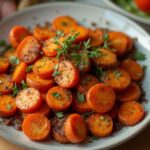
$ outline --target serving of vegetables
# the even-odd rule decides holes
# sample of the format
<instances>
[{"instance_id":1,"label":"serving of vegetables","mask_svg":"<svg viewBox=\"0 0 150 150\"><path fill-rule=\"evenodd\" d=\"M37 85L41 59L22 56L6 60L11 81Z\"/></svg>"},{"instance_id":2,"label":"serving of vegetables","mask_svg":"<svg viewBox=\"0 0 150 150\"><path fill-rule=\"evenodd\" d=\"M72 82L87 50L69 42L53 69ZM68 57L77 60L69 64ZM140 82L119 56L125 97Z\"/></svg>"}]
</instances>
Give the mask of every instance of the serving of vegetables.
<instances>
[{"instance_id":1,"label":"serving of vegetables","mask_svg":"<svg viewBox=\"0 0 150 150\"><path fill-rule=\"evenodd\" d=\"M5 42L1 40L0 44L3 48L7 47L0 59L0 116L4 124L9 125L14 125L18 130L22 130L25 135L30 139L35 141L39 141L47 139L49 135L55 140L61 143L79 143L91 137L94 139L110 136L114 133L117 124L124 126L132 126L137 124L144 118L145 112L144 108L141 102L143 98L143 90L141 85L144 74L144 67L140 65L137 61L146 59L145 55L137 51L134 47L134 40L123 32L114 31L98 28L88 28L80 24L73 18L69 16L58 16L52 20L51 24L43 26L36 25L32 31L23 26L15 26L10 30L9 37L11 48Z\"/></svg>"}]
</instances>

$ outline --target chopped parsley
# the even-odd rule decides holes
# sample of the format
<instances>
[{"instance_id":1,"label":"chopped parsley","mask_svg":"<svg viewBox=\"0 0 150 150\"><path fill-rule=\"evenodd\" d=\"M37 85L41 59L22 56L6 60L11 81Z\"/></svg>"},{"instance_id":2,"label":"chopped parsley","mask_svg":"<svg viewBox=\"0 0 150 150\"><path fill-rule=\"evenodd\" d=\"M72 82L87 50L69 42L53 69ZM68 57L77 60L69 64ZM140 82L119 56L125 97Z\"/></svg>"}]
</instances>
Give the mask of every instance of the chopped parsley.
<instances>
[{"instance_id":1,"label":"chopped parsley","mask_svg":"<svg viewBox=\"0 0 150 150\"><path fill-rule=\"evenodd\" d=\"M122 74L119 70L115 70L114 73L116 78L119 79L122 75Z\"/></svg>"},{"instance_id":2,"label":"chopped parsley","mask_svg":"<svg viewBox=\"0 0 150 150\"><path fill-rule=\"evenodd\" d=\"M24 89L28 88L28 87L24 80L22 80L21 83L22 89Z\"/></svg>"},{"instance_id":3,"label":"chopped parsley","mask_svg":"<svg viewBox=\"0 0 150 150\"><path fill-rule=\"evenodd\" d=\"M145 54L141 53L143 52L138 52L138 51L134 53L133 57L135 60L142 61L146 60L146 58Z\"/></svg>"},{"instance_id":4,"label":"chopped parsley","mask_svg":"<svg viewBox=\"0 0 150 150\"><path fill-rule=\"evenodd\" d=\"M62 112L56 112L56 116L59 118L63 118L64 117L64 113Z\"/></svg>"},{"instance_id":5,"label":"chopped parsley","mask_svg":"<svg viewBox=\"0 0 150 150\"><path fill-rule=\"evenodd\" d=\"M33 67L33 65L31 65L27 67L26 72L28 72L32 71Z\"/></svg>"},{"instance_id":6,"label":"chopped parsley","mask_svg":"<svg viewBox=\"0 0 150 150\"><path fill-rule=\"evenodd\" d=\"M6 108L7 110L11 110L12 109L12 105L8 104L7 103Z\"/></svg>"},{"instance_id":7,"label":"chopped parsley","mask_svg":"<svg viewBox=\"0 0 150 150\"><path fill-rule=\"evenodd\" d=\"M60 71L56 70L55 69L52 75L53 77L57 76L61 74Z\"/></svg>"},{"instance_id":8,"label":"chopped parsley","mask_svg":"<svg viewBox=\"0 0 150 150\"><path fill-rule=\"evenodd\" d=\"M52 92L52 96L58 99L62 98L61 97L61 94L57 92L54 92L53 94Z\"/></svg>"},{"instance_id":9,"label":"chopped parsley","mask_svg":"<svg viewBox=\"0 0 150 150\"><path fill-rule=\"evenodd\" d=\"M109 36L107 32L104 32L103 37L103 43L104 41L103 48L104 48L108 49L109 47L109 43L110 45L109 40Z\"/></svg>"},{"instance_id":10,"label":"chopped parsley","mask_svg":"<svg viewBox=\"0 0 150 150\"><path fill-rule=\"evenodd\" d=\"M18 85L17 87L16 83L12 89L13 94L11 95L16 96L18 94L19 90Z\"/></svg>"},{"instance_id":11,"label":"chopped parsley","mask_svg":"<svg viewBox=\"0 0 150 150\"><path fill-rule=\"evenodd\" d=\"M19 64L19 60L16 56L12 56L11 58L10 56L10 63L13 65L18 65Z\"/></svg>"},{"instance_id":12,"label":"chopped parsley","mask_svg":"<svg viewBox=\"0 0 150 150\"><path fill-rule=\"evenodd\" d=\"M80 103L84 103L85 100L84 95L79 92L77 92L77 101Z\"/></svg>"}]
</instances>

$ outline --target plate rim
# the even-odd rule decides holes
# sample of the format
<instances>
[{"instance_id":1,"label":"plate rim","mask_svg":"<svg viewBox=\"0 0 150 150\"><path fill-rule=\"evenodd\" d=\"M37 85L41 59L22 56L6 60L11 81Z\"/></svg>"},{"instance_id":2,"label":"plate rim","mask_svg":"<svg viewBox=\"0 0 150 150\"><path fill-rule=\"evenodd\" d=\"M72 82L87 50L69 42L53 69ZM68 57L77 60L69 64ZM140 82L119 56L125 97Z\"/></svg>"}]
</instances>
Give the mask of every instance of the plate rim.
<instances>
[{"instance_id":1,"label":"plate rim","mask_svg":"<svg viewBox=\"0 0 150 150\"><path fill-rule=\"evenodd\" d=\"M107 9L109 12L113 12L114 14L119 16L122 17L123 20L127 21L134 26L135 26L138 31L139 32L145 36L147 36L144 38L148 38L149 42L150 40L150 36L142 27L132 20L128 18L127 17L120 14L116 14L118 13L109 8L104 6L97 6L93 4L84 3L80 2L49 2L51 3L40 4L33 6L30 7L20 11L16 12L11 15L7 17L2 20L1 19L0 25L1 25L6 22L10 19L14 17L17 17L17 15L20 15L25 13L29 11L31 11L35 9L38 9L46 7L50 7L51 5L55 6L60 5L74 5L81 6L91 7L104 10L106 11ZM149 114L145 123L140 130L139 130L135 133L131 135L131 136L116 143L109 144L109 147L104 149L109 149L122 144L123 143L129 140L144 130L150 122L150 116ZM8 133L5 131L0 131L0 133L4 133L0 135L2 138L7 140L13 143L22 147L34 150L43 150L41 149L34 148L23 143L21 143L16 140L12 137L10 137ZM90 147L92 148L84 148L87 150L97 150L100 148L94 148ZM53 146L52 145L52 149L56 149L55 148L59 150L61 149L61 147L57 148ZM73 150L78 150L81 148L76 147L75 149L73 146Z\"/></svg>"}]
</instances>

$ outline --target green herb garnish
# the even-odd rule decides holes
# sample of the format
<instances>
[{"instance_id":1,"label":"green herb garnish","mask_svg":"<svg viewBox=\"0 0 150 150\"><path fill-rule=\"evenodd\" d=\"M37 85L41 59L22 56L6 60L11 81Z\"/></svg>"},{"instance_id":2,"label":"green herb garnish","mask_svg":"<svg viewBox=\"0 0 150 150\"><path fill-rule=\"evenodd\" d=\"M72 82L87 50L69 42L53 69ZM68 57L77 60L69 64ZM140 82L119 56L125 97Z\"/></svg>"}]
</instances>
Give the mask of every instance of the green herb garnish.
<instances>
[{"instance_id":1,"label":"green herb garnish","mask_svg":"<svg viewBox=\"0 0 150 150\"><path fill-rule=\"evenodd\" d=\"M7 110L11 110L12 109L12 105L8 104L7 103L6 108Z\"/></svg>"},{"instance_id":2,"label":"green herb garnish","mask_svg":"<svg viewBox=\"0 0 150 150\"><path fill-rule=\"evenodd\" d=\"M18 65L19 63L19 59L17 57L13 56L11 57L10 58L10 63L13 65Z\"/></svg>"},{"instance_id":3,"label":"green herb garnish","mask_svg":"<svg viewBox=\"0 0 150 150\"><path fill-rule=\"evenodd\" d=\"M61 74L60 71L56 70L55 70L52 75L53 77L57 76Z\"/></svg>"},{"instance_id":4,"label":"green herb garnish","mask_svg":"<svg viewBox=\"0 0 150 150\"><path fill-rule=\"evenodd\" d=\"M28 88L28 87L24 80L22 80L21 83L22 89L24 89Z\"/></svg>"},{"instance_id":5,"label":"green herb garnish","mask_svg":"<svg viewBox=\"0 0 150 150\"><path fill-rule=\"evenodd\" d=\"M104 41L103 48L104 48L108 49L110 44L109 41L109 36L107 32L104 32L103 37L103 43Z\"/></svg>"},{"instance_id":6,"label":"green herb garnish","mask_svg":"<svg viewBox=\"0 0 150 150\"><path fill-rule=\"evenodd\" d=\"M26 72L28 72L32 71L33 67L33 65L31 65L27 67Z\"/></svg>"},{"instance_id":7,"label":"green herb garnish","mask_svg":"<svg viewBox=\"0 0 150 150\"><path fill-rule=\"evenodd\" d=\"M62 112L56 112L56 116L59 118L63 118L64 117L64 113Z\"/></svg>"},{"instance_id":8,"label":"green herb garnish","mask_svg":"<svg viewBox=\"0 0 150 150\"><path fill-rule=\"evenodd\" d=\"M77 92L77 101L80 103L84 103L85 100L84 95L79 92Z\"/></svg>"},{"instance_id":9,"label":"green herb garnish","mask_svg":"<svg viewBox=\"0 0 150 150\"><path fill-rule=\"evenodd\" d=\"M114 73L117 79L119 79L122 75L122 74L119 70L115 70Z\"/></svg>"},{"instance_id":10,"label":"green herb garnish","mask_svg":"<svg viewBox=\"0 0 150 150\"><path fill-rule=\"evenodd\" d=\"M19 90L18 85L17 87L16 83L12 89L13 94L11 95L16 96L18 94Z\"/></svg>"},{"instance_id":11,"label":"green herb garnish","mask_svg":"<svg viewBox=\"0 0 150 150\"><path fill-rule=\"evenodd\" d=\"M142 61L146 60L146 58L145 54L144 54L141 52L135 52L133 56L134 59L137 60Z\"/></svg>"},{"instance_id":12,"label":"green herb garnish","mask_svg":"<svg viewBox=\"0 0 150 150\"><path fill-rule=\"evenodd\" d=\"M58 99L62 98L61 97L61 94L57 92L54 92L53 94L52 92L52 96Z\"/></svg>"}]
</instances>

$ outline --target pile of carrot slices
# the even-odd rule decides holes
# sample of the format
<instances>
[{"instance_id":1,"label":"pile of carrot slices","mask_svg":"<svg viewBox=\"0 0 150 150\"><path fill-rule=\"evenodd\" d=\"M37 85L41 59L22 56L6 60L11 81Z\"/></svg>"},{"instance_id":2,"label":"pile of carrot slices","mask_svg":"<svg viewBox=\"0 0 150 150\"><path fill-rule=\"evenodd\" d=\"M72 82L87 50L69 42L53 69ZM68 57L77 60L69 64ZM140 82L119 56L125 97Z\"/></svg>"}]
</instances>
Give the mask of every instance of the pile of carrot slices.
<instances>
[{"instance_id":1,"label":"pile of carrot slices","mask_svg":"<svg viewBox=\"0 0 150 150\"><path fill-rule=\"evenodd\" d=\"M140 100L142 95L142 88L139 84L144 76L144 69L136 60L133 55L136 51L133 46L134 40L124 33L116 31L110 31L98 28L92 29L79 24L75 19L69 16L60 16L53 19L51 25L47 26L35 26L32 31L23 26L13 26L9 34L9 40L12 48L6 51L0 58L0 116L8 118L19 114L23 116L22 129L23 133L30 139L36 141L40 141L46 139L50 135L57 141L61 143L78 143L84 141L88 136L101 137L111 136L114 131L115 124L119 123L128 126L132 126L138 123L143 119L145 112Z\"/></svg>"}]
</instances>

